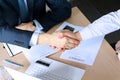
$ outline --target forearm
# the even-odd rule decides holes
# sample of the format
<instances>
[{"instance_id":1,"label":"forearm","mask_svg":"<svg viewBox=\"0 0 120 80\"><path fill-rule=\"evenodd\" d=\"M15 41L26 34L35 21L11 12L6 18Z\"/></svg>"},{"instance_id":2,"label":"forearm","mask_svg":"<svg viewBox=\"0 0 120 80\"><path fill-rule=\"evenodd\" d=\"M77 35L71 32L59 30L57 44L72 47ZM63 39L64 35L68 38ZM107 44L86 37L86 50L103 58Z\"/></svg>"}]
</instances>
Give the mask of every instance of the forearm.
<instances>
[{"instance_id":1,"label":"forearm","mask_svg":"<svg viewBox=\"0 0 120 80\"><path fill-rule=\"evenodd\" d=\"M9 26L0 26L0 41L3 42L12 44L24 47L28 48L29 46L29 42L31 37L33 33L28 31L24 31L13 28Z\"/></svg>"},{"instance_id":2,"label":"forearm","mask_svg":"<svg viewBox=\"0 0 120 80\"><path fill-rule=\"evenodd\" d=\"M120 11L116 11L118 12L113 12L108 14L104 16L103 16L92 23L84 28L84 29L80 31L81 36L83 40L98 36L105 35L114 31L120 29Z\"/></svg>"},{"instance_id":3,"label":"forearm","mask_svg":"<svg viewBox=\"0 0 120 80\"><path fill-rule=\"evenodd\" d=\"M44 33L43 34L39 34L37 42L38 45L43 44L49 44L49 40L51 39L50 36L50 34Z\"/></svg>"}]
</instances>

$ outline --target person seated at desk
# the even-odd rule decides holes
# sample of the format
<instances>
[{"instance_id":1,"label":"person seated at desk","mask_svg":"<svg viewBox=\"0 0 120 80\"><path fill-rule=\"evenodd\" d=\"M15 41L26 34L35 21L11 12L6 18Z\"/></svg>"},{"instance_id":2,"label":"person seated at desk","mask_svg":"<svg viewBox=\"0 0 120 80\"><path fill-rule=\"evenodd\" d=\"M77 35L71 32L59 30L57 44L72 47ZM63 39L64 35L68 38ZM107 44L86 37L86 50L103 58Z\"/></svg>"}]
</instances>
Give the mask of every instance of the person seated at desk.
<instances>
[{"instance_id":1,"label":"person seated at desk","mask_svg":"<svg viewBox=\"0 0 120 80\"><path fill-rule=\"evenodd\" d=\"M88 39L99 36L104 35L105 35L112 32L117 30L120 29L120 10L118 10L114 12L111 12L103 16L96 20L92 23L85 27L85 28L78 32L72 33L69 31L64 32L63 37L66 36L73 38L77 37L75 38L79 40L79 41ZM115 48L118 53L120 53L120 40L116 43ZM68 47L71 49L74 48L72 45ZM117 34L116 36L118 36Z\"/></svg>"},{"instance_id":2,"label":"person seated at desk","mask_svg":"<svg viewBox=\"0 0 120 80\"><path fill-rule=\"evenodd\" d=\"M48 34L43 32L46 32L55 25L65 20L71 16L71 6L67 0L0 0L0 42L3 42L13 44L24 47L29 48L27 47L32 46L38 44L44 44L42 43L48 44L52 46L55 46L61 49L64 45L67 39L69 39L71 38L60 38L59 39L57 35L61 34L57 32L53 34ZM46 12L46 3L50 9L50 10ZM28 30L24 29L27 28L28 28ZM59 44L57 43L58 41L59 43ZM72 39L70 40L72 40L75 41Z\"/></svg>"}]
</instances>

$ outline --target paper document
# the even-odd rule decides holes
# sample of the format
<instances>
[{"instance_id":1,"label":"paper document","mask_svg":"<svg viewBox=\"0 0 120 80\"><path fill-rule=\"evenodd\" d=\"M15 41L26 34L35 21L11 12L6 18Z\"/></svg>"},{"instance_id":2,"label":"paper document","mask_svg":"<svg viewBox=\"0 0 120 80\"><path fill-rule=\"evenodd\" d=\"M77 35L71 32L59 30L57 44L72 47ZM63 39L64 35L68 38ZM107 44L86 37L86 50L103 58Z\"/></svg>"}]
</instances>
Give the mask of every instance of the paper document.
<instances>
[{"instance_id":1,"label":"paper document","mask_svg":"<svg viewBox=\"0 0 120 80\"><path fill-rule=\"evenodd\" d=\"M54 53L58 51L57 49L53 49L50 47L48 46L50 45L38 45L31 47L31 49L24 51L24 53L29 62L32 63L39 59L43 58Z\"/></svg>"},{"instance_id":2,"label":"paper document","mask_svg":"<svg viewBox=\"0 0 120 80\"><path fill-rule=\"evenodd\" d=\"M104 36L100 36L98 37L97 37L83 41L80 42L80 46L79 44L78 47L75 48L70 50L66 50L65 53L64 51L60 57L64 59L66 59L78 62L89 65L93 65L93 64L98 53L100 47L102 43Z\"/></svg>"},{"instance_id":3,"label":"paper document","mask_svg":"<svg viewBox=\"0 0 120 80\"><path fill-rule=\"evenodd\" d=\"M101 36L93 38L87 40L81 41L79 45L75 48L70 50L67 50L62 53L60 57L61 58L73 61L78 62L85 64L92 65L93 64L98 53L100 47L104 38L104 36ZM64 29L65 26L68 25L73 28L74 28L74 32L78 31L84 28L82 27L79 26L79 27L66 22L65 22L56 30L60 30Z\"/></svg>"}]
</instances>

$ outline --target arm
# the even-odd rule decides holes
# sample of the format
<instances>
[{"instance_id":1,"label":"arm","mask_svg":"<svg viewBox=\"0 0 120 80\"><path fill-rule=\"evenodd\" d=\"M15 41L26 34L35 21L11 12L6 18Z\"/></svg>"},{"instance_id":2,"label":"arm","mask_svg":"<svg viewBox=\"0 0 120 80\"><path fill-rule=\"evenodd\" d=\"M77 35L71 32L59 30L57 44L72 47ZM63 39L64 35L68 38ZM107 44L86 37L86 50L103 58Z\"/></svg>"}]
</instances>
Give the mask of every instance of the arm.
<instances>
[{"instance_id":1,"label":"arm","mask_svg":"<svg viewBox=\"0 0 120 80\"><path fill-rule=\"evenodd\" d=\"M4 12L2 8L4 6L0 7L0 42L3 42L12 44L28 48L29 46L29 42L31 37L33 33L34 32L29 31L25 31L16 29L15 26L17 23L17 19L15 15L14 16L15 13L13 11L9 10L9 7L8 10L5 9L6 11ZM0 4L1 6L2 4L3 3ZM7 12L8 11L9 11L9 13ZM7 15L10 14L12 15Z\"/></svg>"},{"instance_id":2,"label":"arm","mask_svg":"<svg viewBox=\"0 0 120 80\"><path fill-rule=\"evenodd\" d=\"M28 31L19 30L14 28L11 27L13 26L7 25L0 25L0 42L3 42L12 44L24 47L28 48L29 46L29 42L32 35L32 32Z\"/></svg>"},{"instance_id":3,"label":"arm","mask_svg":"<svg viewBox=\"0 0 120 80\"><path fill-rule=\"evenodd\" d=\"M120 10L119 10L115 12L112 12L103 16L92 23L84 28L84 29L78 32L74 33L71 34L67 32L63 34L65 35L62 36L67 36L73 38L74 39L78 39L79 41L84 40L95 37L102 35L105 35L116 30L120 29Z\"/></svg>"},{"instance_id":4,"label":"arm","mask_svg":"<svg viewBox=\"0 0 120 80\"><path fill-rule=\"evenodd\" d=\"M42 33L38 34L37 43L35 43L39 45L42 44L46 44L52 47L53 48L57 48L58 50L62 50L62 51L67 49L71 49L75 47L79 44L80 40L79 42L79 37L77 40L76 37L71 31L67 30L61 30L63 31L58 31L53 33L53 34ZM22 30L26 30L31 31L29 24L31 23L25 23L23 24L22 24L16 27L17 28ZM67 36L64 35L67 33L69 33L69 35ZM72 35L73 38L71 38ZM70 37L68 36L71 35ZM32 27L32 24L31 25ZM34 39L35 41L35 38Z\"/></svg>"},{"instance_id":5,"label":"arm","mask_svg":"<svg viewBox=\"0 0 120 80\"><path fill-rule=\"evenodd\" d=\"M63 31L58 31L51 34L44 33L39 35L38 39L37 44L47 44L54 48L56 48L60 50L72 49L72 48L76 47L79 43L80 41L78 39L69 37L68 36L64 36L65 32L66 33L72 34L72 32L67 30L61 30Z\"/></svg>"},{"instance_id":6,"label":"arm","mask_svg":"<svg viewBox=\"0 0 120 80\"><path fill-rule=\"evenodd\" d=\"M92 23L85 28L83 30L79 31L82 39L83 40L98 36L103 35L105 35L114 31L120 29L120 10L119 10L115 12L112 12L103 16Z\"/></svg>"}]
</instances>

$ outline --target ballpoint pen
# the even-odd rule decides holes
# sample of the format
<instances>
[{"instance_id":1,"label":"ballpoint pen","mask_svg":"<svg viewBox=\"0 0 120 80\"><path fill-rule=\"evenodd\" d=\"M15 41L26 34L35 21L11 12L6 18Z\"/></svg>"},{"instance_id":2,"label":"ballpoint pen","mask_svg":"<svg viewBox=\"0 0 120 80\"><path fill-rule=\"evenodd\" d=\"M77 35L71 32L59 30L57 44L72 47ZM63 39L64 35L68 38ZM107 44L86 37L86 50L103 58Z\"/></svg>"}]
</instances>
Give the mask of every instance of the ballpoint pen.
<instances>
[{"instance_id":1,"label":"ballpoint pen","mask_svg":"<svg viewBox=\"0 0 120 80\"><path fill-rule=\"evenodd\" d=\"M23 65L9 60L8 59L4 59L3 61L5 64L12 65L18 67L23 67Z\"/></svg>"}]
</instances>

